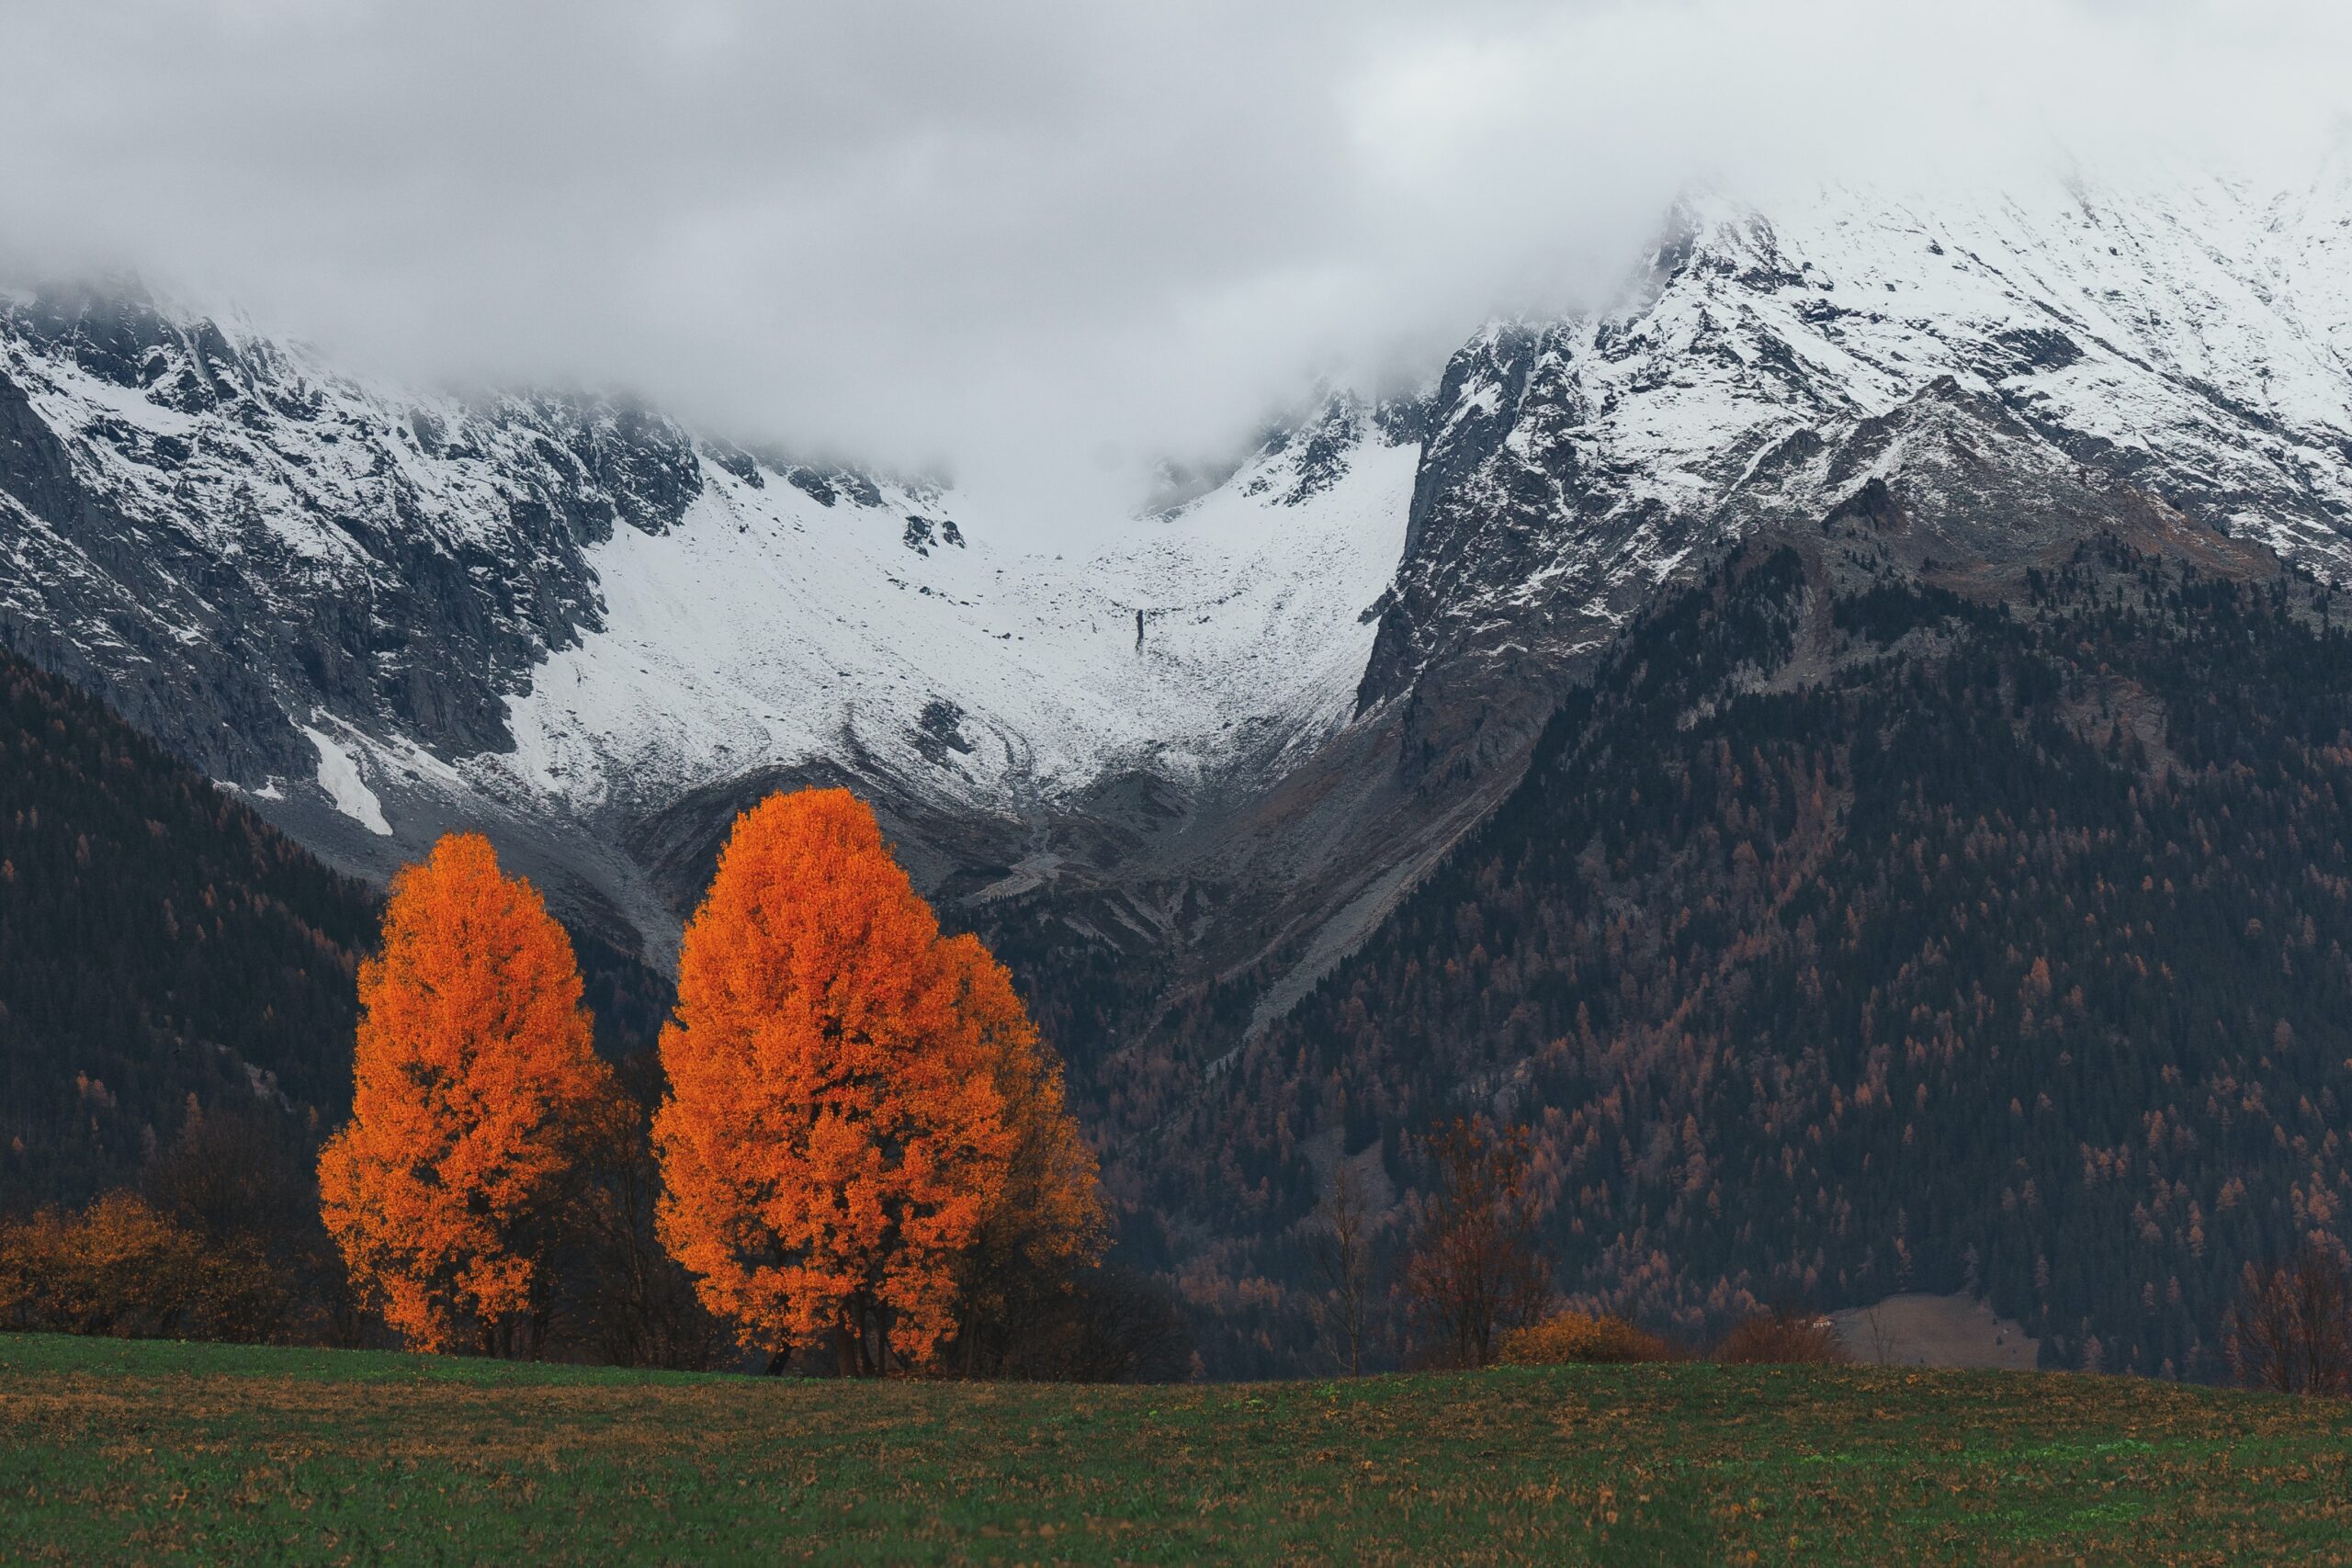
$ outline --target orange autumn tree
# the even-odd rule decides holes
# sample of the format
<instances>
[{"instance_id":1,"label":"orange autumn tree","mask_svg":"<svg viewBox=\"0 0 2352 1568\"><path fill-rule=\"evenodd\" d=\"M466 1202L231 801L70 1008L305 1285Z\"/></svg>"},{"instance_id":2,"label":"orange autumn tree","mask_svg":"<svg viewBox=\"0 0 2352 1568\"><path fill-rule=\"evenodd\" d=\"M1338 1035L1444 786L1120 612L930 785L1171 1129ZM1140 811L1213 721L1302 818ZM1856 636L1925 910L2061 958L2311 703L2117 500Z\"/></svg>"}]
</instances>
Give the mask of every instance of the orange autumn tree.
<instances>
[{"instance_id":1,"label":"orange autumn tree","mask_svg":"<svg viewBox=\"0 0 2352 1568\"><path fill-rule=\"evenodd\" d=\"M595 1105L611 1092L610 1072L593 1053L591 1023L571 942L528 882L502 875L490 842L477 834L450 834L395 877L383 921L381 953L361 965L353 1119L327 1143L319 1161L322 1217L362 1297L414 1346L439 1352L455 1347L469 1328L482 1351L512 1354L545 1308L551 1284L548 1264L582 1136Z\"/></svg>"},{"instance_id":2,"label":"orange autumn tree","mask_svg":"<svg viewBox=\"0 0 2352 1568\"><path fill-rule=\"evenodd\" d=\"M671 1090L653 1124L666 1186L659 1218L663 1243L695 1277L706 1304L774 1355L829 1337L844 1371L865 1373L932 1360L980 1279L969 1261L989 1243L1007 1256L1099 1256L1102 1223L1091 1159L1062 1111L1058 1068L1042 1047L1002 968L970 937L942 940L934 916L889 852L871 811L845 790L776 795L738 818L707 896L684 935L676 1014L659 1046Z\"/></svg>"}]
</instances>

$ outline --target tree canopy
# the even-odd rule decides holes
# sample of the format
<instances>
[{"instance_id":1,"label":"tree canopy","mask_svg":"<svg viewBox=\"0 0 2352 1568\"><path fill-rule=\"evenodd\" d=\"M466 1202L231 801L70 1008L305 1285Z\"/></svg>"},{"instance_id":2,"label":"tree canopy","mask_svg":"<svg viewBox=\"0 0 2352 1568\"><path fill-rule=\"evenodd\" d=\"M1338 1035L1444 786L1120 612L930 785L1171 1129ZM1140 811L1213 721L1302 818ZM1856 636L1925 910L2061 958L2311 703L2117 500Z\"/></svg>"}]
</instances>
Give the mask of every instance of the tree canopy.
<instances>
[{"instance_id":1,"label":"tree canopy","mask_svg":"<svg viewBox=\"0 0 2352 1568\"><path fill-rule=\"evenodd\" d=\"M611 1088L610 1074L594 1054L571 942L529 883L503 875L488 840L476 834L452 834L395 878L384 919L382 953L361 966L352 1121L325 1145L319 1167L322 1213L361 1292L391 1326L424 1349L448 1348L470 1324L484 1348L506 1349L546 1303L547 1260L583 1128Z\"/></svg>"}]
</instances>

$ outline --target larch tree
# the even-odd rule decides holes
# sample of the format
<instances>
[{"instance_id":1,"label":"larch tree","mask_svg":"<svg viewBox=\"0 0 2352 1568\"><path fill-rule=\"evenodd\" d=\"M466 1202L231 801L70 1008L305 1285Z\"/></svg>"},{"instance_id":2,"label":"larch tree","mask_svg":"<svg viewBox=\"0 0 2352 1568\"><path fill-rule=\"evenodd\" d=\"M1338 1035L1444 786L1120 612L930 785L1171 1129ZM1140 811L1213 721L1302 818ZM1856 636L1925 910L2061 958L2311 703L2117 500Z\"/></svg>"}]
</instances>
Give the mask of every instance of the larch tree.
<instances>
[{"instance_id":1,"label":"larch tree","mask_svg":"<svg viewBox=\"0 0 2352 1568\"><path fill-rule=\"evenodd\" d=\"M613 1093L609 1071L594 1054L580 976L569 939L528 882L504 877L485 838L454 833L395 877L383 920L382 951L360 968L353 1118L322 1149L319 1170L322 1216L363 1298L413 1346L446 1352L471 1336L483 1352L511 1354L537 1342L551 1296L550 1255L559 1242L575 1163L596 1107Z\"/></svg>"},{"instance_id":2,"label":"larch tree","mask_svg":"<svg viewBox=\"0 0 2352 1568\"><path fill-rule=\"evenodd\" d=\"M1404 1267L1402 1282L1406 1302L1434 1365L1480 1368L1491 1364L1501 1334L1540 1321L1552 1301L1551 1271L1542 1251L1530 1179L1532 1137L1524 1125L1496 1130L1485 1123L1460 1118L1433 1129L1423 1141L1437 1178L1434 1190L1424 1196Z\"/></svg>"},{"instance_id":3,"label":"larch tree","mask_svg":"<svg viewBox=\"0 0 2352 1568\"><path fill-rule=\"evenodd\" d=\"M956 1333L959 1298L974 1286L970 1259L993 1235L1008 1249L1059 1248L1091 1262L1102 1232L1091 1160L1061 1111L1058 1066L1045 1054L1004 972L971 938L942 940L934 915L890 854L870 809L844 790L775 795L737 819L709 891L684 935L676 1015L660 1040L670 1091L653 1123L665 1183L659 1221L663 1242L696 1278L706 1303L780 1362L795 1347L830 1339L843 1371L863 1374L930 1361Z\"/></svg>"},{"instance_id":4,"label":"larch tree","mask_svg":"<svg viewBox=\"0 0 2352 1568\"><path fill-rule=\"evenodd\" d=\"M2226 1317L2225 1357L2245 1386L2290 1393L2342 1396L2352 1393L2352 1275L2339 1252L2306 1243L2285 1265L2266 1269L2245 1263L2244 1294Z\"/></svg>"},{"instance_id":5,"label":"larch tree","mask_svg":"<svg viewBox=\"0 0 2352 1568\"><path fill-rule=\"evenodd\" d=\"M1356 1164L1343 1156L1336 1161L1332 1180L1317 1208L1307 1241L1307 1256L1325 1289L1317 1312L1349 1375L1362 1376L1363 1353L1371 1335L1374 1260L1373 1248L1379 1224Z\"/></svg>"}]
</instances>

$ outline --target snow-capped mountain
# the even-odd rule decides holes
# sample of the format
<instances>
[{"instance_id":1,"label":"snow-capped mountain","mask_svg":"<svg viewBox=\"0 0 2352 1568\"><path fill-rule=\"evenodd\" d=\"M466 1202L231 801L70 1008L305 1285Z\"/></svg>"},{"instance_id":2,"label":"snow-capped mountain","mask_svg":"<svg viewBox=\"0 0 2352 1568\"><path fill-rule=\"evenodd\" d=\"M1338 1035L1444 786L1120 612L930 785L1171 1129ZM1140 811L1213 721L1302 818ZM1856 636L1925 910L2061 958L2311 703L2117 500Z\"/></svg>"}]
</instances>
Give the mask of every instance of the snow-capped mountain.
<instances>
[{"instance_id":1,"label":"snow-capped mountain","mask_svg":"<svg viewBox=\"0 0 2352 1568\"><path fill-rule=\"evenodd\" d=\"M1008 543L1021 532L955 490L751 455L625 404L539 396L469 400L370 387L247 330L165 312L138 295L15 296L0 312L0 600L13 634L343 863L380 874L453 821L495 823L534 868L659 936L675 917L619 845L629 831L697 793L786 770L838 769L889 799L1011 823L1131 772L1184 787L1269 774L1345 721L1374 630L1366 617L1399 551L1417 453L1392 416L1338 395L1270 438L1216 489L1153 516L1109 520L1083 552L1042 553Z\"/></svg>"},{"instance_id":2,"label":"snow-capped mountain","mask_svg":"<svg viewBox=\"0 0 2352 1568\"><path fill-rule=\"evenodd\" d=\"M1023 549L1021 520L956 490L745 452L624 403L540 395L464 400L368 385L259 333L116 294L9 296L0 310L0 615L18 646L85 683L336 860L379 874L447 825L481 822L563 899L664 942L732 811L779 781L844 778L876 797L925 883L968 902L1040 891L1094 901L1069 919L1087 938L1192 953L1205 975L1284 953L1260 1017L1319 974L1511 780L1542 718L1663 583L1759 521L1860 513L1922 533L1952 570L2140 522L2227 533L2334 577L2352 567L2352 178L2340 164L2291 192L2196 175L2120 186L2063 178L1992 196L1823 189L1759 208L1713 197L1684 201L1624 299L1589 315L1487 326L1410 406L1331 396L1179 508L1102 524L1083 552Z\"/></svg>"},{"instance_id":3,"label":"snow-capped mountain","mask_svg":"<svg viewBox=\"0 0 2352 1568\"><path fill-rule=\"evenodd\" d=\"M1984 468L2058 458L2335 576L2352 563L2352 168L2340 158L2307 187L2279 193L2203 175L2118 187L2057 176L2039 185L1924 196L1826 187L1765 210L1713 197L1681 203L1638 286L1613 309L1567 320L1493 324L1453 358L1436 400L1408 542L1363 693L1365 705L1410 697L1421 749L1441 752L1480 718L1480 670L1544 684L1539 671L1585 662L1690 551L1741 530L1764 508L1819 512L1845 502L1869 478L1840 463L1804 464L1917 400L1950 390L1990 400L2008 414ZM1541 715L1520 704L1512 735Z\"/></svg>"}]
</instances>

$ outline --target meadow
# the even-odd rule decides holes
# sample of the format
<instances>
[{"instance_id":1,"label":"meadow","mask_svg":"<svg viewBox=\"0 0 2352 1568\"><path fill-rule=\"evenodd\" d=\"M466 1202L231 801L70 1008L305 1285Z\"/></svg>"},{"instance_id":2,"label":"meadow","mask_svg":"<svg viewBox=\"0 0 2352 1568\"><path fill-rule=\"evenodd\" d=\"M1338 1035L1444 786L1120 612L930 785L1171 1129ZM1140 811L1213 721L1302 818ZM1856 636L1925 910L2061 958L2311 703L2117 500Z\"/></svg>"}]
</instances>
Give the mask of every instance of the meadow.
<instances>
[{"instance_id":1,"label":"meadow","mask_svg":"<svg viewBox=\"0 0 2352 1568\"><path fill-rule=\"evenodd\" d=\"M348 1352L0 1335L0 1557L11 1562L201 1561L1092 1562L2211 1562L2352 1560L2352 1404L2066 1374L1666 1365L1528 1369L1270 1384L1112 1387L735 1378Z\"/></svg>"}]
</instances>

